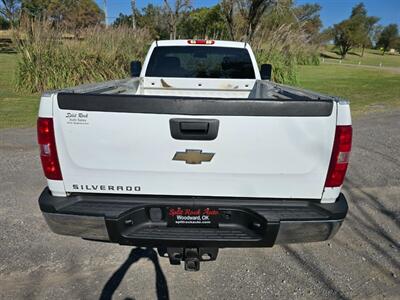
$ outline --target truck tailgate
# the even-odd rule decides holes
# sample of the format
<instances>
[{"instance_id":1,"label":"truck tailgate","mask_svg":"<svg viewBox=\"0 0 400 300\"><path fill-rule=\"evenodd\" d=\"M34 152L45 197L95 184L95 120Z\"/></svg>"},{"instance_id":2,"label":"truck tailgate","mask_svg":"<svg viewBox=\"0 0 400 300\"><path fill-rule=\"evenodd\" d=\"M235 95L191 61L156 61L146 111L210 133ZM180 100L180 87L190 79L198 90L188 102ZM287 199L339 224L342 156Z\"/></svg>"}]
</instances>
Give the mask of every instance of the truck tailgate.
<instances>
[{"instance_id":1,"label":"truck tailgate","mask_svg":"<svg viewBox=\"0 0 400 300\"><path fill-rule=\"evenodd\" d=\"M210 196L321 199L332 150L336 124L336 102L329 100L264 100L188 98L144 96L78 94L59 93L53 105L53 112L57 149L66 192ZM216 137L210 140L178 139L171 136L171 118L178 122L193 121L197 124L217 119L218 129Z\"/></svg>"}]
</instances>

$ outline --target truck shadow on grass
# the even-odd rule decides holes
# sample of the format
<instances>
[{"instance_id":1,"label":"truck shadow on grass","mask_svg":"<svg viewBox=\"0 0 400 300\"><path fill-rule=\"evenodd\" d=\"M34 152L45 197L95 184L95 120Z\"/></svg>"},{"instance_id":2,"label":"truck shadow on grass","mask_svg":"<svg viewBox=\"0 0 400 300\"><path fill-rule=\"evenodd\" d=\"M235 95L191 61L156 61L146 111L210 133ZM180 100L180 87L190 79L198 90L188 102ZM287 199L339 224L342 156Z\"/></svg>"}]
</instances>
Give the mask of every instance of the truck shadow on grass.
<instances>
[{"instance_id":1,"label":"truck shadow on grass","mask_svg":"<svg viewBox=\"0 0 400 300\"><path fill-rule=\"evenodd\" d=\"M111 300L115 291L116 291L130 267L141 259L146 259L150 260L154 264L156 275L156 289L157 299L169 299L169 292L167 282L164 274L159 263L158 255L153 249L149 248L134 248L130 253L128 257L124 263L117 269L107 282L104 287L102 291L100 296L100 300ZM136 299L133 297L129 297L128 299Z\"/></svg>"}]
</instances>

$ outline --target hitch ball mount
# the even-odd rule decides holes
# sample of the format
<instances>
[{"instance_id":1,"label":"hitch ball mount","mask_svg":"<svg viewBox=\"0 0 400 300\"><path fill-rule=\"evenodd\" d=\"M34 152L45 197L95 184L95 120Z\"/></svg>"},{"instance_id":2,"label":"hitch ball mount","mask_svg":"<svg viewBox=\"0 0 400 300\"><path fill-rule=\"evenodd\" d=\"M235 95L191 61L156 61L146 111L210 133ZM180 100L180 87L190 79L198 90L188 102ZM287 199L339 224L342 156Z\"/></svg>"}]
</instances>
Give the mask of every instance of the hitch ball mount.
<instances>
[{"instance_id":1,"label":"hitch ball mount","mask_svg":"<svg viewBox=\"0 0 400 300\"><path fill-rule=\"evenodd\" d=\"M180 265L181 261L185 262L184 263L184 269L187 271L200 271L200 262L214 261L217 257L218 253L218 248L158 248L158 254L162 257L168 257L171 265Z\"/></svg>"}]
</instances>

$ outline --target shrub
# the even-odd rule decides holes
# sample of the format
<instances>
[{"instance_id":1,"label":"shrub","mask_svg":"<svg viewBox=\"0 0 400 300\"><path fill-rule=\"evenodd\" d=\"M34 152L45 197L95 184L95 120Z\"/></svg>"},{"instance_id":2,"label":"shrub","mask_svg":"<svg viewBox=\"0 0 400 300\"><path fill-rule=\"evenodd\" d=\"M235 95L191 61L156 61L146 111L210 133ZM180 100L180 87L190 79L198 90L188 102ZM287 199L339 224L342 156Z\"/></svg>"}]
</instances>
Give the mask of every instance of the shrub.
<instances>
[{"instance_id":1,"label":"shrub","mask_svg":"<svg viewBox=\"0 0 400 300\"><path fill-rule=\"evenodd\" d=\"M272 71L272 81L279 83L292 84L297 84L297 69L296 60L294 56L285 54L280 52L275 49L266 50L264 49L260 49L255 52L256 57L257 61L260 65L267 63L271 64L273 68Z\"/></svg>"},{"instance_id":2,"label":"shrub","mask_svg":"<svg viewBox=\"0 0 400 300\"><path fill-rule=\"evenodd\" d=\"M32 92L41 92L45 90L57 89L92 82L123 78L129 75L129 61L134 60L142 60L150 43L149 35L143 30L135 30L123 27L115 28L105 28L100 26L83 30L76 35L71 35L64 31L53 29L42 23L34 23L28 32L24 35L24 39L17 39L18 49L20 53L16 75L16 84L19 89L26 89Z\"/></svg>"},{"instance_id":3,"label":"shrub","mask_svg":"<svg viewBox=\"0 0 400 300\"><path fill-rule=\"evenodd\" d=\"M313 49L306 50L299 53L298 54L296 60L298 65L319 65L320 63L320 55L319 50L311 48Z\"/></svg>"},{"instance_id":4,"label":"shrub","mask_svg":"<svg viewBox=\"0 0 400 300\"><path fill-rule=\"evenodd\" d=\"M20 53L16 75L17 88L37 92L74 86L85 83L124 78L129 75L129 62L133 60L143 60L151 40L151 36L145 29L135 30L128 27L115 27L105 28L100 26L89 28L73 34L59 29L53 28L47 23L33 22L14 40ZM309 45L307 38L302 32L287 24L275 29L263 32L259 38L260 43L252 45L259 64L268 63L273 65L272 80L279 83L292 84L297 84L297 64L319 64L319 59L316 49Z\"/></svg>"},{"instance_id":5,"label":"shrub","mask_svg":"<svg viewBox=\"0 0 400 300\"><path fill-rule=\"evenodd\" d=\"M279 83L291 84L295 84L298 82L297 73L297 65L311 64L315 65L319 65L319 55L316 47L310 44L307 35L300 29L295 27L291 24L284 24L277 28L273 29L268 29L262 33L259 39L259 43L253 45L256 57L259 64L269 63L273 65L272 80Z\"/></svg>"}]
</instances>

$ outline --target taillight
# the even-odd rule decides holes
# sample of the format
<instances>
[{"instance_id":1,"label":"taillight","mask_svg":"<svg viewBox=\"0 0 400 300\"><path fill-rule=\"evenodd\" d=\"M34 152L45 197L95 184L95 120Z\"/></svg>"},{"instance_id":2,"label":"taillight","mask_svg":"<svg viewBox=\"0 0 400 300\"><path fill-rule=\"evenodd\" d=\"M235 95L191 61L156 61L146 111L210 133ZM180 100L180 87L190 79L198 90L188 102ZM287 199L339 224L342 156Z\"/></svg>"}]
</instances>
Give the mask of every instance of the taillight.
<instances>
[{"instance_id":1,"label":"taillight","mask_svg":"<svg viewBox=\"0 0 400 300\"><path fill-rule=\"evenodd\" d=\"M208 45L212 45L216 42L213 40L198 40L190 39L192 40L187 40L188 44L197 44Z\"/></svg>"},{"instance_id":2,"label":"taillight","mask_svg":"<svg viewBox=\"0 0 400 300\"><path fill-rule=\"evenodd\" d=\"M342 185L344 180L348 165L350 155L352 139L352 126L348 125L344 126L337 126L336 129L335 138L328 173L326 180L325 187L337 187Z\"/></svg>"},{"instance_id":3,"label":"taillight","mask_svg":"<svg viewBox=\"0 0 400 300\"><path fill-rule=\"evenodd\" d=\"M53 118L39 118L37 122L38 141L40 148L40 156L44 173L46 178L54 180L62 180L62 176L59 164L56 147L53 122Z\"/></svg>"}]
</instances>

